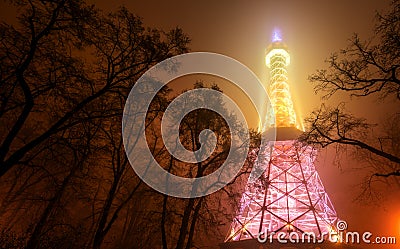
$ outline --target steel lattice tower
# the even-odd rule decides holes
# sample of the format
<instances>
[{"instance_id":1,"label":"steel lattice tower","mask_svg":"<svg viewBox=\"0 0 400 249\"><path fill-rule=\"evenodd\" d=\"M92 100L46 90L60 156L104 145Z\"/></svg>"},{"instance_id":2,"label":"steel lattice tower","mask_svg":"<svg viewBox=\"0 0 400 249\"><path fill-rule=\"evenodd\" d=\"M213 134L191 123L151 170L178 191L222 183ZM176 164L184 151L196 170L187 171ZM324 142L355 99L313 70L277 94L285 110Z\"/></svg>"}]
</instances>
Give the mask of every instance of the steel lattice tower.
<instances>
[{"instance_id":1,"label":"steel lattice tower","mask_svg":"<svg viewBox=\"0 0 400 249\"><path fill-rule=\"evenodd\" d=\"M270 84L269 91L272 107L268 112L265 122L265 127L264 135L268 135L269 131L276 130L276 141L270 141L259 149L257 158L252 166L264 172L259 179L249 179L240 202L240 206L225 240L226 244L230 242L256 239L261 231L272 240L276 238L280 232L285 238L293 235L301 237L310 234L314 234L316 238L326 237L329 232L336 231L335 224L337 220L337 215L315 168L314 162L316 155L316 150L312 147L298 143L296 139L301 132L297 121L289 88L287 68L290 62L290 57L286 46L279 37L274 36L274 42L268 47L266 55L266 64L270 71ZM253 154L258 152L253 150Z\"/></svg>"}]
</instances>

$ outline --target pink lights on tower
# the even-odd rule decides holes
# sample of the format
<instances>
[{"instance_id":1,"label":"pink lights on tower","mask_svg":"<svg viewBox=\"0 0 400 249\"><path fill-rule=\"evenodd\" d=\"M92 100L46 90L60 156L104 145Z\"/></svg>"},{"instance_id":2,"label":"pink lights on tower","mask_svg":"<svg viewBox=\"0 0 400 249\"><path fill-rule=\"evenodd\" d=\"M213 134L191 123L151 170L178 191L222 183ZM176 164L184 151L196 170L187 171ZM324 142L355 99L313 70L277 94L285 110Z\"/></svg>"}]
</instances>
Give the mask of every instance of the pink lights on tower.
<instances>
[{"instance_id":1,"label":"pink lights on tower","mask_svg":"<svg viewBox=\"0 0 400 249\"><path fill-rule=\"evenodd\" d=\"M225 240L225 245L235 241L256 240L261 232L270 236L275 240L278 233L284 233L286 237L294 233L300 237L305 235L316 238L327 237L329 233L336 230L335 225L337 221L337 216L334 208L325 190L314 164L316 156L316 151L313 147L298 143L296 139L301 132L298 127L291 97L286 67L290 64L290 57L287 48L283 43L279 31L275 30L273 34L273 42L269 47L266 56L266 63L270 71L270 81L269 86L272 108L266 118L264 136L268 136L272 129L276 131L276 141L270 141L258 150L251 153L258 153L258 158L253 162L253 167L264 172L259 179L247 183L241 199L239 208ZM276 117L276 122L270 122L271 118L271 114Z\"/></svg>"}]
</instances>

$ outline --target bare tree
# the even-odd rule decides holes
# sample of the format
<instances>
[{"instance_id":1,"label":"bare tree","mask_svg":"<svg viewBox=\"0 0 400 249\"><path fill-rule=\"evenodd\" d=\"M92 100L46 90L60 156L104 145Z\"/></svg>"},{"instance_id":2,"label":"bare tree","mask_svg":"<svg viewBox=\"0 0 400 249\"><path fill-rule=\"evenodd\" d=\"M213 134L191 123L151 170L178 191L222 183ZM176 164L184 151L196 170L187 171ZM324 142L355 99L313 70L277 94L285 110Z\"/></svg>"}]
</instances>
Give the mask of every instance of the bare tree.
<instances>
[{"instance_id":1,"label":"bare tree","mask_svg":"<svg viewBox=\"0 0 400 249\"><path fill-rule=\"evenodd\" d=\"M316 83L315 92L325 92L324 97L329 97L338 91L347 91L353 96L367 96L373 94L377 94L382 98L393 96L400 101L400 77L399 73L400 67L400 21L398 17L400 13L400 1L394 0L391 5L391 11L385 15L377 14L377 24L375 28L375 35L369 40L363 42L356 33L350 40L350 45L339 53L335 53L326 61L329 65L329 70L319 70L314 74L310 76L310 81Z\"/></svg>"},{"instance_id":2,"label":"bare tree","mask_svg":"<svg viewBox=\"0 0 400 249\"><path fill-rule=\"evenodd\" d=\"M158 217L159 230L152 236L159 241L159 245L165 249L171 248L182 249L197 248L205 245L205 241L210 241L210 239L204 240L210 236L215 237L214 243L220 242L223 235L218 232L221 228L225 234L226 222L232 218L232 211L237 205L227 206L228 202L231 205L232 189L227 187L210 195L196 198L182 199L162 195L158 198L154 199L155 208L148 211L154 213L154 217ZM160 165L173 174L185 177L200 177L208 175L218 169L225 161L229 152L235 149L230 147L231 137L231 131L223 117L213 111L205 109L196 109L185 116L181 122L179 128L179 138L184 147L190 151L198 151L202 145L200 141L200 133L205 129L209 129L213 131L217 138L217 142L216 147L209 157L196 163L189 163L183 162L170 155L159 161ZM179 99L179 106L192 106L194 102L211 101L213 105L219 106L223 106L222 100L218 98L204 99L189 94L184 98ZM249 173L249 167L244 167L240 174L228 185L233 184L242 175ZM195 89L207 88L201 80L194 85ZM240 130L241 125L232 115L233 123L238 126L232 129ZM216 84L210 87L217 91L221 91ZM159 127L159 123L155 122L154 125ZM211 232L209 227L214 227Z\"/></svg>"},{"instance_id":3,"label":"bare tree","mask_svg":"<svg viewBox=\"0 0 400 249\"><path fill-rule=\"evenodd\" d=\"M71 56L71 51L76 43L82 42L80 34L85 32L85 24L93 17L93 10L78 1L31 1L29 2L16 2L17 6L22 13L19 28L2 23L1 28L1 94L0 115L3 132L1 137L0 154L0 175L2 176L15 165L21 162L24 157L35 148L56 133L62 131L60 129L73 114L73 112L82 109L88 100L84 101L68 110L66 105L61 109L66 111L62 114L54 113L52 107L56 107L64 98L57 100L62 90L68 89L72 92L80 82L85 80L85 72L76 69L83 67L79 60ZM45 101L55 102L48 106L44 105ZM42 120L42 122L34 122L34 120ZM71 100L76 99L71 95Z\"/></svg>"},{"instance_id":4,"label":"bare tree","mask_svg":"<svg viewBox=\"0 0 400 249\"><path fill-rule=\"evenodd\" d=\"M0 116L5 132L1 134L0 157L0 176L35 152L39 146L56 134L84 121L84 109L91 105L95 105L95 101L117 91L128 91L138 77L152 65L175 54L187 51L188 39L179 28L167 33L157 30L146 30L138 18L124 8L106 18L95 12L94 8L79 1L36 1L24 2L16 1L22 13L20 26L18 29L10 25L1 24L1 78L0 82L1 90ZM89 58L93 63L91 67L83 66L89 61L84 61L80 56L85 49L87 53L94 50L93 56Z\"/></svg>"},{"instance_id":5,"label":"bare tree","mask_svg":"<svg viewBox=\"0 0 400 249\"><path fill-rule=\"evenodd\" d=\"M132 200L140 198L143 193L141 189L142 184L142 180L138 178L130 167L123 143L122 133L120 125L122 116L109 120L108 124L101 127L102 141L99 143L104 144L99 151L99 157L106 157L99 171L94 168L94 172L101 176L96 183L106 190L104 197L97 193L97 198L92 201L95 202L92 215L97 218L94 227L93 243L92 248L99 249L103 243L106 237L115 224L123 221L120 214L127 208ZM160 138L150 130L152 122L160 118L161 112L168 103L167 96L169 92L169 88L164 88L158 93L156 98L152 102L148 111L147 116L146 132L150 138L149 140L149 146L155 158L164 156L165 149L159 142ZM113 105L122 110L125 102L123 97L120 102L115 101ZM138 211L138 207L136 207L133 211ZM124 232L122 228L120 233Z\"/></svg>"},{"instance_id":6,"label":"bare tree","mask_svg":"<svg viewBox=\"0 0 400 249\"><path fill-rule=\"evenodd\" d=\"M400 21L400 0L394 0L391 5L391 10L384 15L377 14L377 24L375 28L375 35L368 41L362 42L356 34L350 41L350 46L337 53L333 54L327 61L330 69L319 70L308 78L316 84L315 91L324 93L323 98L328 98L340 91L348 92L353 97L363 97L371 95L378 96L381 101L393 101L399 104L400 96ZM349 147L364 150L388 163L380 163L382 167L376 167L373 175L381 177L400 176L400 152L398 148L398 136L387 129L377 135L373 133L374 125L368 124L367 120L356 116L344 110L344 104L340 103L337 107L333 108L323 106L318 110L314 111L306 121L307 130L300 139L308 143L323 147L333 145L339 151ZM390 119L395 125L399 113L394 113Z\"/></svg>"},{"instance_id":7,"label":"bare tree","mask_svg":"<svg viewBox=\"0 0 400 249\"><path fill-rule=\"evenodd\" d=\"M0 24L0 129L0 173L2 190L0 219L2 230L10 233L16 227L24 231L19 234L27 248L75 248L94 243L88 235L95 234L95 248L99 247L120 213L130 200L136 189L122 180L127 171L127 163L121 142L120 123L124 102L131 88L142 73L158 62L187 50L188 39L179 28L166 32L161 30L145 28L139 18L123 7L117 12L106 15L80 1L13 1L20 14L18 25ZM92 190L94 186L109 190L105 202L97 202L95 211L102 210L101 214L90 214L94 225L90 226L83 216L92 211L85 204L98 199L95 192L87 201L85 193ZM108 170L111 166L113 170L108 179L114 179L111 185L101 181L94 184L92 168ZM67 234L71 235L68 241L50 241L54 236L66 239ZM89 179L93 186L82 184ZM111 146L104 150L104 143ZM76 209L83 211L77 215ZM17 221L22 221L16 226Z\"/></svg>"}]
</instances>

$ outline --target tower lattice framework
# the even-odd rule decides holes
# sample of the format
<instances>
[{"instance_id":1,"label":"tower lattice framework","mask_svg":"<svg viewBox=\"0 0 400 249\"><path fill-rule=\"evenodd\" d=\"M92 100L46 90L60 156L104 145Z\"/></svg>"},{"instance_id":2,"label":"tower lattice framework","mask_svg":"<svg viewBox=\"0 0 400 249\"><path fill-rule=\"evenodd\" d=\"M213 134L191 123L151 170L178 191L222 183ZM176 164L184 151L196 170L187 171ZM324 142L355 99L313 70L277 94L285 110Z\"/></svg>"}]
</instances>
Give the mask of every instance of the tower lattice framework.
<instances>
[{"instance_id":1,"label":"tower lattice framework","mask_svg":"<svg viewBox=\"0 0 400 249\"><path fill-rule=\"evenodd\" d=\"M251 152L259 154L253 164L256 170L260 170L264 173L257 179L249 179L241 199L239 208L224 242L239 241L253 239L257 239L260 233L274 239L281 234L286 238L294 234L300 238L305 235L318 238L327 237L329 233L336 230L335 225L337 218L335 210L325 190L314 164L316 156L316 151L313 147L299 143L296 139L301 132L298 126L289 87L287 68L290 62L290 57L286 46L279 40L274 41L267 50L266 59L266 64L270 70L270 83L269 90L272 107L267 113L264 135L268 135L273 128L276 132L276 139L267 143L257 151Z\"/></svg>"}]
</instances>

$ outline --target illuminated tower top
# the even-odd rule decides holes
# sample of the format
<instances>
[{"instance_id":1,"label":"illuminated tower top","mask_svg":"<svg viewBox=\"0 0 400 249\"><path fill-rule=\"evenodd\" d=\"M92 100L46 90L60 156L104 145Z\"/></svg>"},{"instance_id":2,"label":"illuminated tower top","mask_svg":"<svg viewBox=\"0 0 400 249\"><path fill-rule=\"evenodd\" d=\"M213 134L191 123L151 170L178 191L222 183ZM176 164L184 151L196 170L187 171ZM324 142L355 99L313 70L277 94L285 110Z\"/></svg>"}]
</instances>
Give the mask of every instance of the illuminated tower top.
<instances>
[{"instance_id":1,"label":"illuminated tower top","mask_svg":"<svg viewBox=\"0 0 400 249\"><path fill-rule=\"evenodd\" d=\"M274 32L273 39L273 43L268 46L266 57L266 64L269 69L270 67L270 82L269 91L272 107L268 112L266 128L272 128L297 127L296 120L296 115L294 110L288 82L288 78L287 67L290 63L290 56L287 47L283 42L278 32Z\"/></svg>"}]
</instances>

